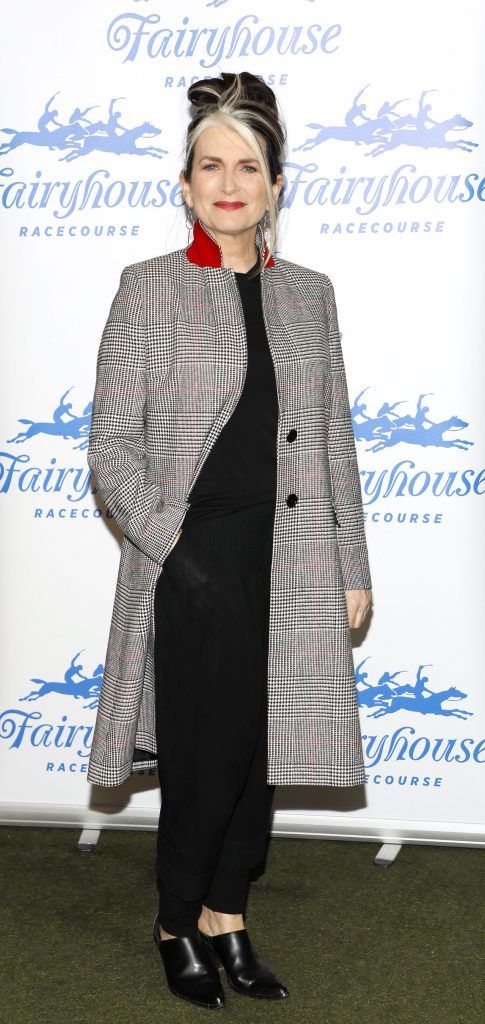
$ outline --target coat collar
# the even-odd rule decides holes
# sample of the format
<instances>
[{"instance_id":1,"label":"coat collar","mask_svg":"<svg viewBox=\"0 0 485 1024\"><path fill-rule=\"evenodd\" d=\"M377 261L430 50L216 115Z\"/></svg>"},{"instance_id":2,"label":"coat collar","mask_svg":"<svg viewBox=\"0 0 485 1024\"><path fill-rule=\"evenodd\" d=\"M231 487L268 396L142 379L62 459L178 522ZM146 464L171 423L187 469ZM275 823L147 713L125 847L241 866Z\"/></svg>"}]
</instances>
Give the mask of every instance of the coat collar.
<instances>
[{"instance_id":1,"label":"coat collar","mask_svg":"<svg viewBox=\"0 0 485 1024\"><path fill-rule=\"evenodd\" d=\"M223 267L221 248L215 239L198 218L194 221L193 240L185 250L185 255L189 261L200 266ZM268 251L265 242L261 225L257 223L255 242L261 258L264 250L264 259ZM275 262L272 256L265 268L274 266Z\"/></svg>"}]
</instances>

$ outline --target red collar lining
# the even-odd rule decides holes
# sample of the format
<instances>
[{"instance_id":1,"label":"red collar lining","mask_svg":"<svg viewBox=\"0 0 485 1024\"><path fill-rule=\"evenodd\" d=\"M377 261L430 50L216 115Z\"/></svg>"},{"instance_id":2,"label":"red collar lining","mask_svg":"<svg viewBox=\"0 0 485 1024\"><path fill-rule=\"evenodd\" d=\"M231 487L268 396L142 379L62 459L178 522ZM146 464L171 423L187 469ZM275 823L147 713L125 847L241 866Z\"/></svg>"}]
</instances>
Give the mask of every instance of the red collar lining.
<instances>
[{"instance_id":1,"label":"red collar lining","mask_svg":"<svg viewBox=\"0 0 485 1024\"><path fill-rule=\"evenodd\" d=\"M209 232L202 224L200 220L196 219L194 224L193 233L193 240L185 250L185 254L189 261L200 266L218 267L222 267L222 251L219 245ZM260 254L263 243L262 230L258 223L256 231L256 245ZM275 265L274 257L271 258L266 266L271 267ZM264 241L264 257L266 257L268 250Z\"/></svg>"}]
</instances>

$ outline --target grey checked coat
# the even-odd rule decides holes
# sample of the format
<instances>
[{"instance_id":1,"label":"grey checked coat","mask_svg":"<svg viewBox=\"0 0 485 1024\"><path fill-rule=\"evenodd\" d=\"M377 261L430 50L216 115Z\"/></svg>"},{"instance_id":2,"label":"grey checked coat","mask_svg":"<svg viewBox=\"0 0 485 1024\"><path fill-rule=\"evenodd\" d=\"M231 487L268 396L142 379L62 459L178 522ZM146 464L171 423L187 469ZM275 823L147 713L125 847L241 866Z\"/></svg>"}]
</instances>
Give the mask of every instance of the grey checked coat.
<instances>
[{"instance_id":1,"label":"grey checked coat","mask_svg":"<svg viewBox=\"0 0 485 1024\"><path fill-rule=\"evenodd\" d=\"M189 505L188 494L216 439L234 409L243 388L247 358L244 314L233 269L220 266L202 266L189 261L184 248L125 267L100 343L87 459L93 482L123 534L119 567L100 698L88 770L88 781L105 786L119 786L138 768L156 767L154 696L154 589ZM371 588L359 474L333 286L327 275L275 256L273 265L263 270L261 284L265 325L276 376L279 408L277 443L277 490L272 552L268 668L268 783L348 786L364 782L364 766L345 589ZM134 764L134 748L149 753ZM264 241L258 224L256 243L261 253Z\"/></svg>"}]
</instances>

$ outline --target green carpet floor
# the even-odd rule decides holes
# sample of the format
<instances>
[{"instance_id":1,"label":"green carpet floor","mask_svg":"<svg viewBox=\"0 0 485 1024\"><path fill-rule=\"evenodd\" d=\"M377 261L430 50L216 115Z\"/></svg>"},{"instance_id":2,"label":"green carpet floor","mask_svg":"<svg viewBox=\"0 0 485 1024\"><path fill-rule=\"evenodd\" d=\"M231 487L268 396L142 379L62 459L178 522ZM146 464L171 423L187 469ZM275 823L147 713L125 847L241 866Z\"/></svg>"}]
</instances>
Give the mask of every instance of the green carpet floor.
<instances>
[{"instance_id":1,"label":"green carpet floor","mask_svg":"<svg viewBox=\"0 0 485 1024\"><path fill-rule=\"evenodd\" d=\"M270 1020L292 1024L461 1024L485 1024L484 850L405 845L392 868L380 869L371 863L379 844L271 838L265 871L251 886L246 923L254 947L275 967L291 992L288 999L274 1004L237 995L225 984L227 1007L212 1012L176 999L166 987L162 963L150 933L157 904L154 876L155 832L106 830L94 855L76 849L79 829L0 827L1 924L0 1019L11 1024L95 1024L151 1024L221 1019L251 1024Z\"/></svg>"}]
</instances>

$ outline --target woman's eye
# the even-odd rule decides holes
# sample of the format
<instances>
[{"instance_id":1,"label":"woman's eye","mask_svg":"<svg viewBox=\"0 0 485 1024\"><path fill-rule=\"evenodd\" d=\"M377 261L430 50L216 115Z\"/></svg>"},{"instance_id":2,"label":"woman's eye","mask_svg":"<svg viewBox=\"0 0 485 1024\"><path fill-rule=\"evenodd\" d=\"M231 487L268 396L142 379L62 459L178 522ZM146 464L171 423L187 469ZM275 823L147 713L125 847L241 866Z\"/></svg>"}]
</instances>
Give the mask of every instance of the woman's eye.
<instances>
[{"instance_id":1,"label":"woman's eye","mask_svg":"<svg viewBox=\"0 0 485 1024\"><path fill-rule=\"evenodd\" d=\"M256 168L254 166L250 165L244 165L243 169L245 170L248 169L253 172L256 172ZM207 170L215 167L217 166L213 163L208 165L204 165L203 169Z\"/></svg>"}]
</instances>

